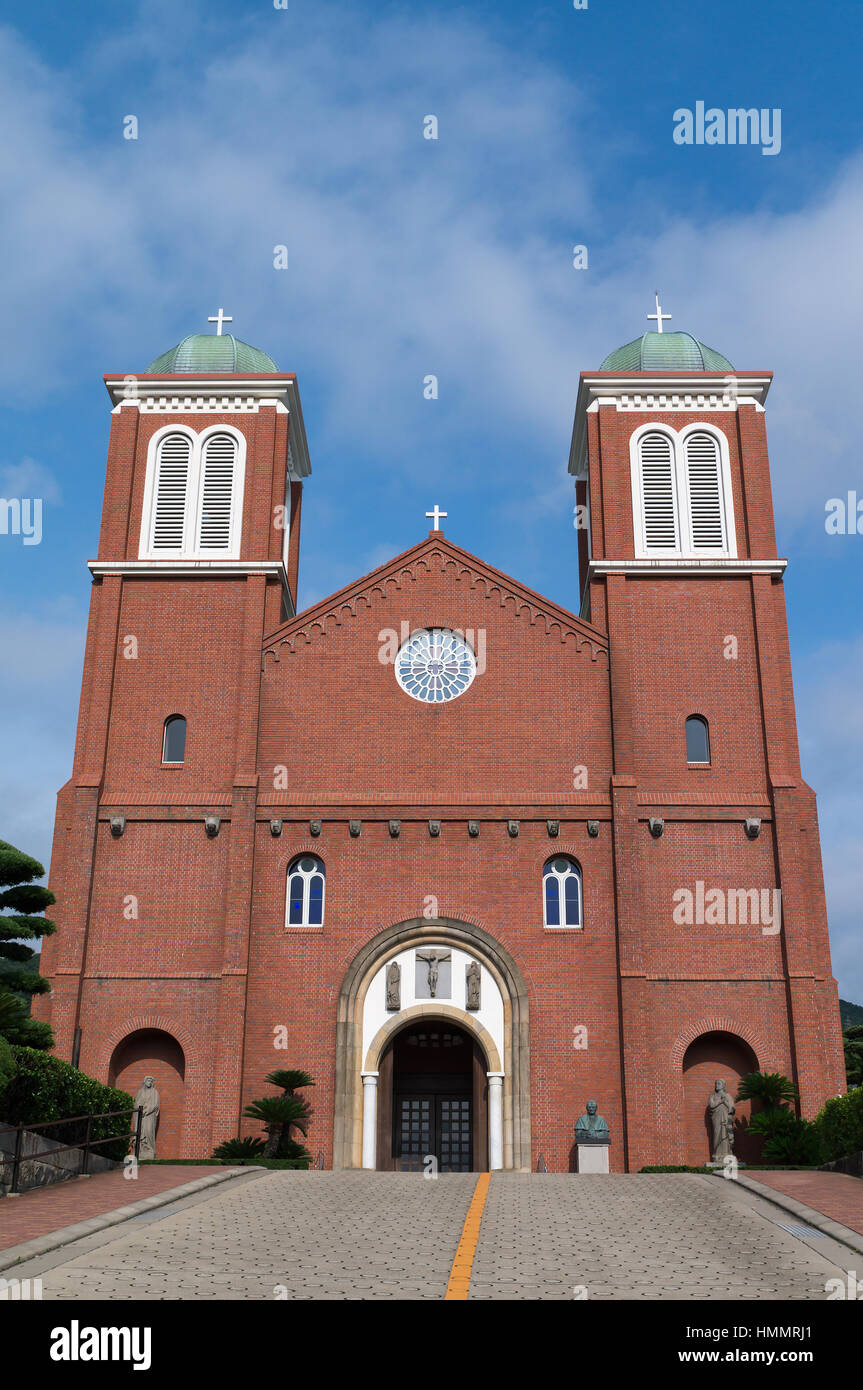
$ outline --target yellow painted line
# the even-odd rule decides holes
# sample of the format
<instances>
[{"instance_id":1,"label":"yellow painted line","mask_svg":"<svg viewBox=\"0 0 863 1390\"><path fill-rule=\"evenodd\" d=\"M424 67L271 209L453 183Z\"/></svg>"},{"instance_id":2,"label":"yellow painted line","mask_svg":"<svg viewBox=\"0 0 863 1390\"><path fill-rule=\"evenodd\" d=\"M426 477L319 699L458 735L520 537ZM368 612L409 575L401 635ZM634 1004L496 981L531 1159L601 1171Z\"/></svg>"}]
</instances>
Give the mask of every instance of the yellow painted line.
<instances>
[{"instance_id":1,"label":"yellow painted line","mask_svg":"<svg viewBox=\"0 0 863 1390\"><path fill-rule=\"evenodd\" d=\"M445 1300L450 1301L467 1300L473 1263L478 1240L482 1216L488 1192L491 1174L487 1172L479 1175L472 1199L466 1215L460 1239L451 1268Z\"/></svg>"}]
</instances>

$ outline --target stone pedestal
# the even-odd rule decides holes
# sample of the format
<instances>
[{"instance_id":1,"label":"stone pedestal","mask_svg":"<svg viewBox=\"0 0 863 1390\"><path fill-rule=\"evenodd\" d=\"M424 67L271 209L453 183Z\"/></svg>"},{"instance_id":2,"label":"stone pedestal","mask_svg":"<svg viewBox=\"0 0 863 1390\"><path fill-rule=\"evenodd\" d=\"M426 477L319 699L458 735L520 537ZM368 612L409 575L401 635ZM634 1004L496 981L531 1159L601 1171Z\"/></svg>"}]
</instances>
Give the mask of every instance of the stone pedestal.
<instances>
[{"instance_id":1,"label":"stone pedestal","mask_svg":"<svg viewBox=\"0 0 863 1390\"><path fill-rule=\"evenodd\" d=\"M605 1144L579 1144L577 1146L577 1172L582 1173L609 1173L609 1146Z\"/></svg>"}]
</instances>

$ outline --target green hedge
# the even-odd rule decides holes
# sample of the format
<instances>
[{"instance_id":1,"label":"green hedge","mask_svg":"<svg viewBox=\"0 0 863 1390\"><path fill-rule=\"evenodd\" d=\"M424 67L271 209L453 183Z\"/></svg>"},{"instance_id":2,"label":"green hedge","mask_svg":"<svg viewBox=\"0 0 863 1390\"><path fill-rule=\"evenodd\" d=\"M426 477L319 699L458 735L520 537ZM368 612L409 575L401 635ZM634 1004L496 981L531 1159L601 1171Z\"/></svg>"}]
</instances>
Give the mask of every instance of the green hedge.
<instances>
[{"instance_id":1,"label":"green hedge","mask_svg":"<svg viewBox=\"0 0 863 1390\"><path fill-rule=\"evenodd\" d=\"M12 1044L11 1051L17 1070L0 1098L0 1118L13 1125L33 1125L79 1115L131 1109L134 1099L126 1092L104 1085L56 1057L33 1048ZM87 1122L80 1121L66 1125L54 1125L38 1132L50 1140L66 1144L78 1144L84 1140ZM131 1127L132 1115L94 1121L91 1133L94 1140L127 1134ZM93 1152L112 1159L122 1160L128 1148L126 1141L121 1139L114 1144L99 1145Z\"/></svg>"},{"instance_id":2,"label":"green hedge","mask_svg":"<svg viewBox=\"0 0 863 1390\"><path fill-rule=\"evenodd\" d=\"M2 1114L3 1106L3 1097L16 1072L16 1064L12 1050L12 1046L0 1035L0 1114Z\"/></svg>"},{"instance_id":3,"label":"green hedge","mask_svg":"<svg viewBox=\"0 0 863 1390\"><path fill-rule=\"evenodd\" d=\"M835 1161L863 1150L863 1087L858 1087L844 1095L829 1100L816 1118L815 1123L819 1131L824 1162Z\"/></svg>"}]
</instances>

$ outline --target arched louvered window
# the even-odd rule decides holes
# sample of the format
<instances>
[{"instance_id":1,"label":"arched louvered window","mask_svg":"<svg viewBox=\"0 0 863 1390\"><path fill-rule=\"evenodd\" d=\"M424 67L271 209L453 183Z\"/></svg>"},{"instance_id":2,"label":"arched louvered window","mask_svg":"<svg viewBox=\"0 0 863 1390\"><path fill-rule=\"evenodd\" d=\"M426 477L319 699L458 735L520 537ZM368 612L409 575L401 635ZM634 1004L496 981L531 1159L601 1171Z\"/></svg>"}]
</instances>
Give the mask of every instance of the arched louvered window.
<instances>
[{"instance_id":1,"label":"arched louvered window","mask_svg":"<svg viewBox=\"0 0 863 1390\"><path fill-rule=\"evenodd\" d=\"M323 862L315 855L303 855L292 862L288 870L287 883L286 926L323 926L325 888L325 870Z\"/></svg>"},{"instance_id":2,"label":"arched louvered window","mask_svg":"<svg viewBox=\"0 0 863 1390\"><path fill-rule=\"evenodd\" d=\"M178 715L172 715L165 721L163 735L162 763L183 764L185 756L186 736L187 725L185 717Z\"/></svg>"},{"instance_id":3,"label":"arched louvered window","mask_svg":"<svg viewBox=\"0 0 863 1390\"><path fill-rule=\"evenodd\" d=\"M639 558L737 556L727 442L722 432L705 424L686 426L680 433L669 426L640 428L630 437L635 554Z\"/></svg>"},{"instance_id":4,"label":"arched louvered window","mask_svg":"<svg viewBox=\"0 0 863 1390\"><path fill-rule=\"evenodd\" d=\"M200 553L213 551L224 552L231 550L237 480L237 441L233 435L220 432L206 436L201 452L200 477L200 501L197 522L197 547Z\"/></svg>"},{"instance_id":5,"label":"arched louvered window","mask_svg":"<svg viewBox=\"0 0 863 1390\"><path fill-rule=\"evenodd\" d=\"M638 447L638 475L641 510L640 521L642 530L641 541L645 554L667 555L679 552L680 536L675 457L673 440L666 434L656 430L641 435Z\"/></svg>"},{"instance_id":6,"label":"arched louvered window","mask_svg":"<svg viewBox=\"0 0 863 1390\"><path fill-rule=\"evenodd\" d=\"M245 463L245 441L240 431L225 426L206 429L199 435L190 429L167 428L154 436L150 449L141 528L140 557L145 559L174 558L239 558Z\"/></svg>"},{"instance_id":7,"label":"arched louvered window","mask_svg":"<svg viewBox=\"0 0 863 1390\"><path fill-rule=\"evenodd\" d=\"M153 482L149 547L153 553L178 554L183 551L186 542L192 462L192 440L184 433L171 433L162 437L158 445Z\"/></svg>"},{"instance_id":8,"label":"arched louvered window","mask_svg":"<svg viewBox=\"0 0 863 1390\"><path fill-rule=\"evenodd\" d=\"M694 431L686 436L684 443L684 461L691 547L694 554L708 553L725 554L727 549L727 534L719 442L715 436L705 431Z\"/></svg>"},{"instance_id":9,"label":"arched louvered window","mask_svg":"<svg viewBox=\"0 0 863 1390\"><path fill-rule=\"evenodd\" d=\"M693 715L686 719L685 730L687 759L688 763L705 764L710 764L710 743L708 722L703 716Z\"/></svg>"},{"instance_id":10,"label":"arched louvered window","mask_svg":"<svg viewBox=\"0 0 863 1390\"><path fill-rule=\"evenodd\" d=\"M549 928L580 928L582 924L582 879L580 867L570 857L556 856L546 862L543 872L544 925Z\"/></svg>"}]
</instances>

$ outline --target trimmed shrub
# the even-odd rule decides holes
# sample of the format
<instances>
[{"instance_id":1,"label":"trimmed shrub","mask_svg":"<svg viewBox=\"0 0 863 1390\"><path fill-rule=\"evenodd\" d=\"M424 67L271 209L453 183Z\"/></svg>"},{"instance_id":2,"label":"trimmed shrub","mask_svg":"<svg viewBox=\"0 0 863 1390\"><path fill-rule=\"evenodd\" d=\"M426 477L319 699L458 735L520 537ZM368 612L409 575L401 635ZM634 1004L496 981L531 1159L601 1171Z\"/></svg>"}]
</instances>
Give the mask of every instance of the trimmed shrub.
<instances>
[{"instance_id":1,"label":"trimmed shrub","mask_svg":"<svg viewBox=\"0 0 863 1390\"><path fill-rule=\"evenodd\" d=\"M33 1125L80 1115L132 1109L134 1099L125 1092L102 1084L57 1057L30 1047L13 1045L11 1050L17 1070L0 1099L0 1118L13 1125ZM38 1131L46 1137L62 1144L78 1144L84 1141L87 1121L82 1120ZM93 1121L91 1134L94 1140L130 1133L132 1115ZM93 1152L115 1160L122 1160L128 1150L128 1141L119 1138L116 1143L99 1145Z\"/></svg>"},{"instance_id":2,"label":"trimmed shrub","mask_svg":"<svg viewBox=\"0 0 863 1390\"><path fill-rule=\"evenodd\" d=\"M858 1087L845 1095L829 1099L814 1122L819 1131L822 1153L822 1161L828 1162L843 1158L863 1150L863 1087Z\"/></svg>"}]
</instances>

